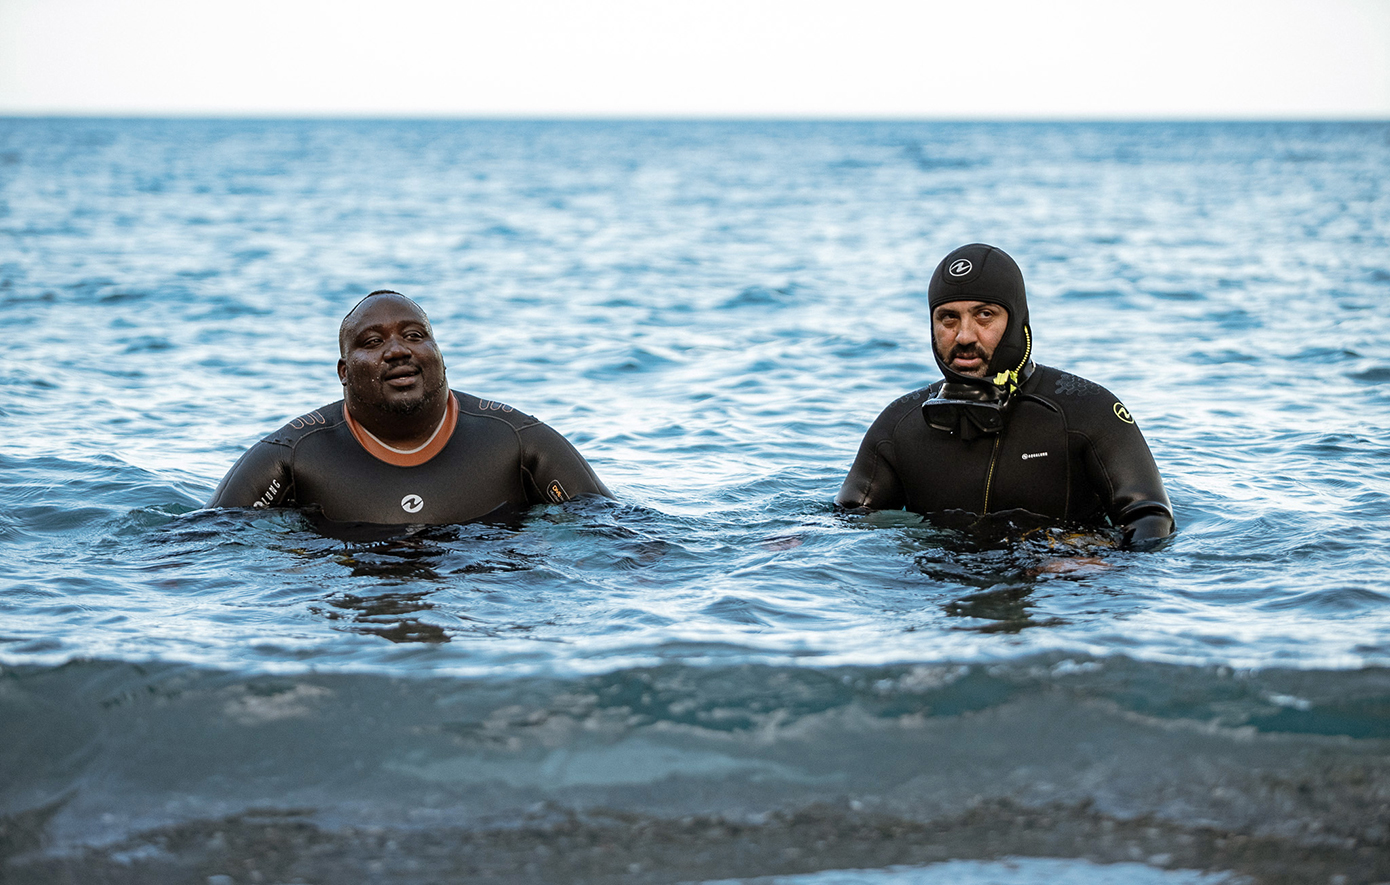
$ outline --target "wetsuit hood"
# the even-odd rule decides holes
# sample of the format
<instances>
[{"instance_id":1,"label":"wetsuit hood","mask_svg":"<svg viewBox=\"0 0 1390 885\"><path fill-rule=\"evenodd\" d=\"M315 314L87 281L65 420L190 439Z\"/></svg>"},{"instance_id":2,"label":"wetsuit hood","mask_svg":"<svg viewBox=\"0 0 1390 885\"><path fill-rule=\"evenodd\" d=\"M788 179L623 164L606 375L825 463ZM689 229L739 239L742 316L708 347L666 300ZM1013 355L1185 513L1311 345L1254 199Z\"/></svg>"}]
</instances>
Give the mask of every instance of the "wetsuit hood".
<instances>
[{"instance_id":1,"label":"wetsuit hood","mask_svg":"<svg viewBox=\"0 0 1390 885\"><path fill-rule=\"evenodd\" d=\"M942 358L936 345L934 322L932 333L932 353L946 381L935 397L923 406L929 425L970 439L982 433L997 433L1003 427L1003 415L1019 386L1032 373L1031 338L1023 273L1009 255L996 247L975 243L958 248L946 256L936 268L929 283L928 296L931 313L940 305L958 301L976 301L996 304L1008 311L1008 323L982 378L955 372Z\"/></svg>"},{"instance_id":2,"label":"wetsuit hood","mask_svg":"<svg viewBox=\"0 0 1390 885\"><path fill-rule=\"evenodd\" d=\"M987 368L985 378L964 375L954 371L944 362L937 350L933 328L932 352L947 382L976 386L989 385L1006 389L1019 382L1031 359L1031 334L1024 281L1021 271L1009 255L996 247L976 243L963 246L948 254L936 268L929 283L928 300L932 313L939 305L957 301L978 301L1001 305L1008 313L1008 324Z\"/></svg>"}]
</instances>

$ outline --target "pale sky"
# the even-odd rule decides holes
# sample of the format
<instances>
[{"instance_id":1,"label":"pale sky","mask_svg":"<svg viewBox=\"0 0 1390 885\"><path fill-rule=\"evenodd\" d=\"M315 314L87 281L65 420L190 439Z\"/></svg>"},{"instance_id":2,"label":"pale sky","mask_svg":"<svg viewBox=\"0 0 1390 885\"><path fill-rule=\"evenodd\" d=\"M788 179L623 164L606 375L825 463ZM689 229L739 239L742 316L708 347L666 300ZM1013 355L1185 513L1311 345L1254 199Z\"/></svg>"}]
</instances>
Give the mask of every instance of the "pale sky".
<instances>
[{"instance_id":1,"label":"pale sky","mask_svg":"<svg viewBox=\"0 0 1390 885\"><path fill-rule=\"evenodd\" d=\"M1074 0L961 0L952 4L923 0L488 0L393 0L0 0L0 114L557 117L1074 118L1390 118L1390 0Z\"/></svg>"}]
</instances>

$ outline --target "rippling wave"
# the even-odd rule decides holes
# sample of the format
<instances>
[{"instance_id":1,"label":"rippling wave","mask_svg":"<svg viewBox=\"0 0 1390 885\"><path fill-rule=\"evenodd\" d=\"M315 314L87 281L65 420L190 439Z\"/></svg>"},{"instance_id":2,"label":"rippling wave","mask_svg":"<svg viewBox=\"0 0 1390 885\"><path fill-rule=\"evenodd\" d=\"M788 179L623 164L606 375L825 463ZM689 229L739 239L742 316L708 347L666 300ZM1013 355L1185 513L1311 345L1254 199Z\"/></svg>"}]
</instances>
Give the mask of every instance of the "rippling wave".
<instances>
[{"instance_id":1,"label":"rippling wave","mask_svg":"<svg viewBox=\"0 0 1390 885\"><path fill-rule=\"evenodd\" d=\"M0 360L0 861L20 881L445 881L693 881L830 872L858 885L946 874L944 864L1019 858L1021 880L1207 881L1201 871L1262 882L1390 879L1385 808L1390 710L1390 393L1390 129L1384 124L951 124L116 121L0 119L0 315L16 338ZM950 248L978 239L1004 246L1025 269L1038 358L1106 385L1138 416L1175 503L1180 534L1154 554L1118 551L1113 537L1013 515L956 525L903 514L841 515L830 504L869 422L891 400L934 379L924 292L931 269ZM288 418L337 399L335 326L359 295L380 286L406 291L430 312L456 387L535 413L574 441L621 500L539 508L517 524L436 527L384 543L337 539L297 512L212 512L200 508L241 450Z\"/></svg>"}]
</instances>

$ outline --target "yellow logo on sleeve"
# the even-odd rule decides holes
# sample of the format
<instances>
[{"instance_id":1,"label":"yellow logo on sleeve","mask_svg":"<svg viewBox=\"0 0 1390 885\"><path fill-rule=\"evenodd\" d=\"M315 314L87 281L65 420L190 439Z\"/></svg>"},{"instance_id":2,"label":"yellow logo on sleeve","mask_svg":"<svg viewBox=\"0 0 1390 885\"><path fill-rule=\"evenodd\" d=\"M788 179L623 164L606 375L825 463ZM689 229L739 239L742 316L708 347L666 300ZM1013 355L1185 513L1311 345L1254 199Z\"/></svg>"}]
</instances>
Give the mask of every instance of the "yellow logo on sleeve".
<instances>
[{"instance_id":1,"label":"yellow logo on sleeve","mask_svg":"<svg viewBox=\"0 0 1390 885\"><path fill-rule=\"evenodd\" d=\"M1113 408L1115 414L1118 418L1126 423L1135 424L1130 412L1122 403L1116 402Z\"/></svg>"}]
</instances>

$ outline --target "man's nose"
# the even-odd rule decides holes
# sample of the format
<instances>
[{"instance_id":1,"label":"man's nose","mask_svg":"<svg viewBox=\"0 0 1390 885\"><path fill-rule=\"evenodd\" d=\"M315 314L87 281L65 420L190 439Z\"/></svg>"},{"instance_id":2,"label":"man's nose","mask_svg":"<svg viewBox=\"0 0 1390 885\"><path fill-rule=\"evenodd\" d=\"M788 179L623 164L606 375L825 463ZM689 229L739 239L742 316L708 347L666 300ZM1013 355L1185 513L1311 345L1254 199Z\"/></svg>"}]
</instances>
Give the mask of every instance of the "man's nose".
<instances>
[{"instance_id":1,"label":"man's nose","mask_svg":"<svg viewBox=\"0 0 1390 885\"><path fill-rule=\"evenodd\" d=\"M383 356L388 360L405 358L410 356L411 352L403 339L397 336L391 336L388 340Z\"/></svg>"},{"instance_id":2,"label":"man's nose","mask_svg":"<svg viewBox=\"0 0 1390 885\"><path fill-rule=\"evenodd\" d=\"M957 329L956 338L957 343L973 343L978 340L978 331L974 322L968 319L964 319L959 325Z\"/></svg>"}]
</instances>

